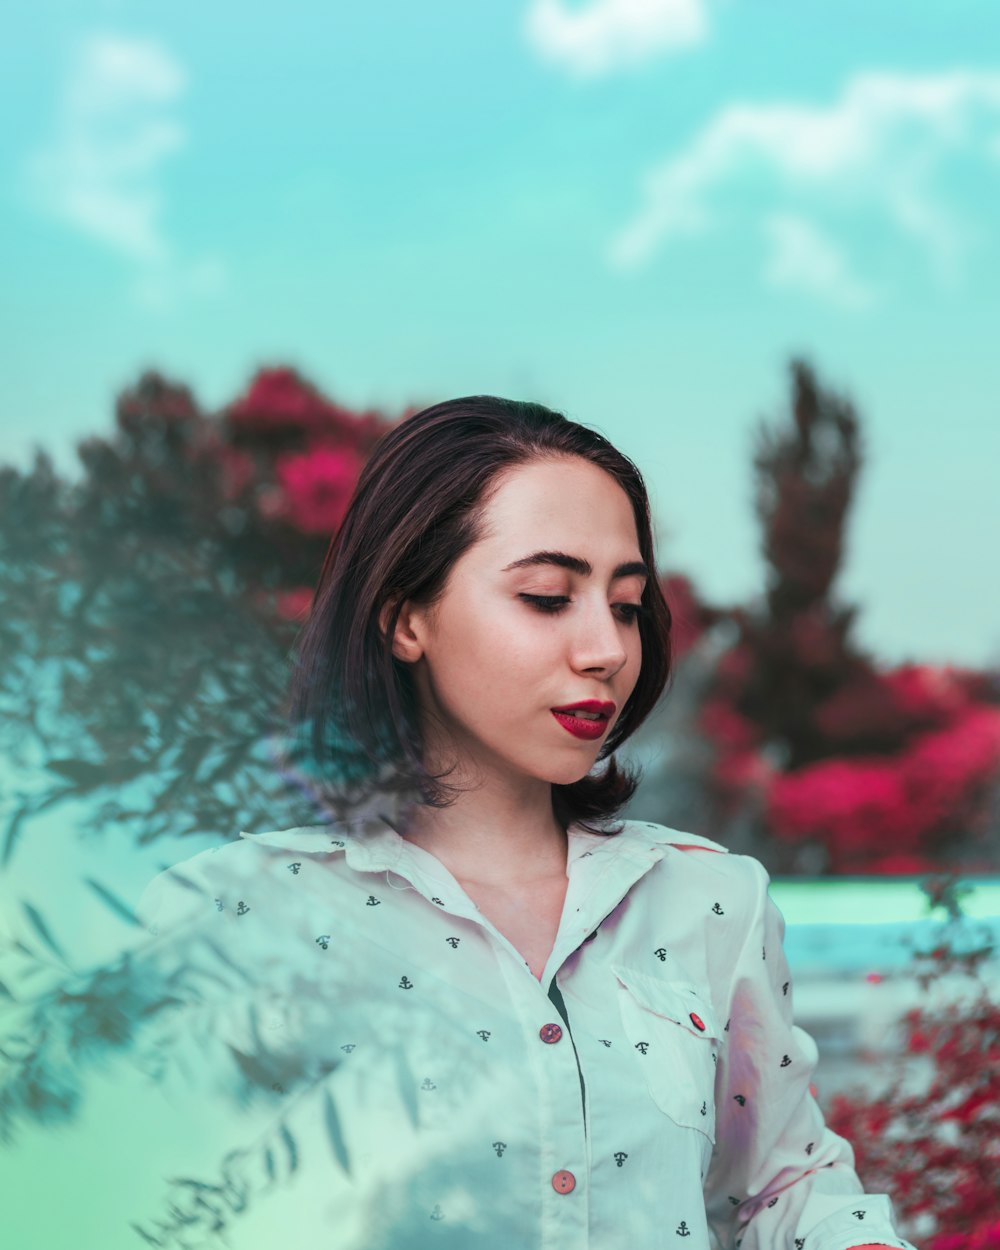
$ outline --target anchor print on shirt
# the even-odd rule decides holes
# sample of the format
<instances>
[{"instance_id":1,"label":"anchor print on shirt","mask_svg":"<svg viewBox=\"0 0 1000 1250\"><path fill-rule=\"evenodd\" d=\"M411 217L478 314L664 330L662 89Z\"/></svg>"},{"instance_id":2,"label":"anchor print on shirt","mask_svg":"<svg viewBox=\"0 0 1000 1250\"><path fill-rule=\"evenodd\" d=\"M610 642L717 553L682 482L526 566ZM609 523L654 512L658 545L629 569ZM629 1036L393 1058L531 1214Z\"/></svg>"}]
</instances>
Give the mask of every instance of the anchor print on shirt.
<instances>
[{"instance_id":1,"label":"anchor print on shirt","mask_svg":"<svg viewBox=\"0 0 1000 1250\"><path fill-rule=\"evenodd\" d=\"M324 950L328 949L331 938L331 935L320 935L315 939L315 943L321 947Z\"/></svg>"},{"instance_id":2,"label":"anchor print on shirt","mask_svg":"<svg viewBox=\"0 0 1000 1250\"><path fill-rule=\"evenodd\" d=\"M237 914L242 915L246 914L250 909L250 908L243 900L239 900L237 907Z\"/></svg>"},{"instance_id":3,"label":"anchor print on shirt","mask_svg":"<svg viewBox=\"0 0 1000 1250\"><path fill-rule=\"evenodd\" d=\"M413 988L413 984L404 973L398 984L398 988L407 989Z\"/></svg>"},{"instance_id":4,"label":"anchor print on shirt","mask_svg":"<svg viewBox=\"0 0 1000 1250\"><path fill-rule=\"evenodd\" d=\"M444 1214L439 1204L435 1204L434 1208L429 1217L434 1220L440 1220L444 1218Z\"/></svg>"},{"instance_id":5,"label":"anchor print on shirt","mask_svg":"<svg viewBox=\"0 0 1000 1250\"><path fill-rule=\"evenodd\" d=\"M214 900L217 911L221 911L224 909L222 899L217 897Z\"/></svg>"},{"instance_id":6,"label":"anchor print on shirt","mask_svg":"<svg viewBox=\"0 0 1000 1250\"><path fill-rule=\"evenodd\" d=\"M790 1065L792 1061L790 1057L786 1054L784 1054L779 1066L786 1067Z\"/></svg>"},{"instance_id":7,"label":"anchor print on shirt","mask_svg":"<svg viewBox=\"0 0 1000 1250\"><path fill-rule=\"evenodd\" d=\"M667 955L667 951L664 947L659 947L653 952L656 956L661 962L665 961Z\"/></svg>"},{"instance_id":8,"label":"anchor print on shirt","mask_svg":"<svg viewBox=\"0 0 1000 1250\"><path fill-rule=\"evenodd\" d=\"M492 1143L492 1147L495 1151L498 1157L502 1157L503 1154L507 1147L507 1143L500 1141L496 1141Z\"/></svg>"},{"instance_id":9,"label":"anchor print on shirt","mask_svg":"<svg viewBox=\"0 0 1000 1250\"><path fill-rule=\"evenodd\" d=\"M690 1236L690 1230L683 1219L675 1231L678 1236L685 1237Z\"/></svg>"},{"instance_id":10,"label":"anchor print on shirt","mask_svg":"<svg viewBox=\"0 0 1000 1250\"><path fill-rule=\"evenodd\" d=\"M460 942L459 938L454 936L450 936L445 939L452 949L456 949Z\"/></svg>"},{"instance_id":11,"label":"anchor print on shirt","mask_svg":"<svg viewBox=\"0 0 1000 1250\"><path fill-rule=\"evenodd\" d=\"M381 905L381 900L377 899L374 895L369 895L366 902L366 906L376 906Z\"/></svg>"},{"instance_id":12,"label":"anchor print on shirt","mask_svg":"<svg viewBox=\"0 0 1000 1250\"><path fill-rule=\"evenodd\" d=\"M479 1036L483 1042L487 1042L491 1035L491 1031L485 1029L477 1030L477 1036Z\"/></svg>"},{"instance_id":13,"label":"anchor print on shirt","mask_svg":"<svg viewBox=\"0 0 1000 1250\"><path fill-rule=\"evenodd\" d=\"M618 1151L613 1154L617 1167L621 1168L628 1157L627 1152Z\"/></svg>"},{"instance_id":14,"label":"anchor print on shirt","mask_svg":"<svg viewBox=\"0 0 1000 1250\"><path fill-rule=\"evenodd\" d=\"M803 1250L804 1244L804 1238L796 1238L794 1243L797 1250Z\"/></svg>"},{"instance_id":15,"label":"anchor print on shirt","mask_svg":"<svg viewBox=\"0 0 1000 1250\"><path fill-rule=\"evenodd\" d=\"M421 1084L420 1089L427 1091L432 1090L437 1088L436 1084L428 1078L425 1078Z\"/></svg>"},{"instance_id":16,"label":"anchor print on shirt","mask_svg":"<svg viewBox=\"0 0 1000 1250\"><path fill-rule=\"evenodd\" d=\"M436 896L432 896L431 901L439 906L443 906L443 900Z\"/></svg>"},{"instance_id":17,"label":"anchor print on shirt","mask_svg":"<svg viewBox=\"0 0 1000 1250\"><path fill-rule=\"evenodd\" d=\"M864 1219L866 1215L866 1211L862 1210L856 1210L851 1213L860 1220Z\"/></svg>"},{"instance_id":18,"label":"anchor print on shirt","mask_svg":"<svg viewBox=\"0 0 1000 1250\"><path fill-rule=\"evenodd\" d=\"M783 995L787 995L788 990L789 986L789 982L787 981L783 983L782 990Z\"/></svg>"},{"instance_id":19,"label":"anchor print on shirt","mask_svg":"<svg viewBox=\"0 0 1000 1250\"><path fill-rule=\"evenodd\" d=\"M301 862L294 862L287 865L289 869L293 875L298 875L300 871L301 867Z\"/></svg>"},{"instance_id":20,"label":"anchor print on shirt","mask_svg":"<svg viewBox=\"0 0 1000 1250\"><path fill-rule=\"evenodd\" d=\"M343 1052L350 1053L356 1048L356 1043L349 1043L345 1044L342 1044L340 1048Z\"/></svg>"},{"instance_id":21,"label":"anchor print on shirt","mask_svg":"<svg viewBox=\"0 0 1000 1250\"><path fill-rule=\"evenodd\" d=\"M612 1044L611 1040L602 1038L598 1040L607 1048L611 1046Z\"/></svg>"},{"instance_id":22,"label":"anchor print on shirt","mask_svg":"<svg viewBox=\"0 0 1000 1250\"><path fill-rule=\"evenodd\" d=\"M711 910L718 915L725 915L724 910L717 901L713 906Z\"/></svg>"}]
</instances>

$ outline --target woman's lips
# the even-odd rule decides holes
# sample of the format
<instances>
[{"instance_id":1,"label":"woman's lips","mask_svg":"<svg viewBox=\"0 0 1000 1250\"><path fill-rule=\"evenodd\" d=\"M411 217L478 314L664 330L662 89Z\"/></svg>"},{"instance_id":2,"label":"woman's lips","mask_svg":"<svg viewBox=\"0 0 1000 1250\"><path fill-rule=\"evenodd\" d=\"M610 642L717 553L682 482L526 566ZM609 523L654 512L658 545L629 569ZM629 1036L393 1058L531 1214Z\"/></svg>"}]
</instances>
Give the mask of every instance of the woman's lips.
<instances>
[{"instance_id":1,"label":"woman's lips","mask_svg":"<svg viewBox=\"0 0 1000 1250\"><path fill-rule=\"evenodd\" d=\"M595 740L603 736L609 723L608 719L602 717L596 720L578 717L568 713L552 711L554 718L569 732L580 739Z\"/></svg>"}]
</instances>

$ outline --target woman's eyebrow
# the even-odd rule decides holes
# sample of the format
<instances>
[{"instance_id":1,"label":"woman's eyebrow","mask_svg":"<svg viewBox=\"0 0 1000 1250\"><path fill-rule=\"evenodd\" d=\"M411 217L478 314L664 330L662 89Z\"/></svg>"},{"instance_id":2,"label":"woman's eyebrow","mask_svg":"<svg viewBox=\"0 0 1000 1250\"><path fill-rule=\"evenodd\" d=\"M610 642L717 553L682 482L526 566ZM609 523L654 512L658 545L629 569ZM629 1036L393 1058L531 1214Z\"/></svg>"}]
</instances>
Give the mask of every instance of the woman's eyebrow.
<instances>
[{"instance_id":1,"label":"woman's eyebrow","mask_svg":"<svg viewBox=\"0 0 1000 1250\"><path fill-rule=\"evenodd\" d=\"M556 551L538 551L515 561L503 568L503 572L539 565L551 565L567 569L581 576L590 576L593 572L593 566L585 559ZM643 561L630 561L618 565L613 571L612 581L632 575L640 575L649 579L650 573L648 567Z\"/></svg>"}]
</instances>

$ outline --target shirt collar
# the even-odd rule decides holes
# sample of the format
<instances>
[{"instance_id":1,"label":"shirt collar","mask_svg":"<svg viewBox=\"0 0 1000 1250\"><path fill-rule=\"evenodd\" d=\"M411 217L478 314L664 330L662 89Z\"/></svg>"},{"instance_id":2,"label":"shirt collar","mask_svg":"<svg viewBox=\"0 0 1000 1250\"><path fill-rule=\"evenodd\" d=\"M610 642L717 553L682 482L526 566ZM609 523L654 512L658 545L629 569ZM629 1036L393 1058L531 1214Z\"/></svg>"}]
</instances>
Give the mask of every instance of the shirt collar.
<instances>
[{"instance_id":1,"label":"shirt collar","mask_svg":"<svg viewBox=\"0 0 1000 1250\"><path fill-rule=\"evenodd\" d=\"M387 814L368 813L355 820L326 825L304 826L255 834L241 831L240 836L252 842L305 854L327 854L343 852L349 867L362 871L397 871L414 847L396 831ZM727 848L706 838L647 822L624 820L622 831L616 835L594 834L572 823L568 830L567 871L577 861L587 857L625 856L638 863L650 863L661 858L668 847L693 846L725 853Z\"/></svg>"}]
</instances>

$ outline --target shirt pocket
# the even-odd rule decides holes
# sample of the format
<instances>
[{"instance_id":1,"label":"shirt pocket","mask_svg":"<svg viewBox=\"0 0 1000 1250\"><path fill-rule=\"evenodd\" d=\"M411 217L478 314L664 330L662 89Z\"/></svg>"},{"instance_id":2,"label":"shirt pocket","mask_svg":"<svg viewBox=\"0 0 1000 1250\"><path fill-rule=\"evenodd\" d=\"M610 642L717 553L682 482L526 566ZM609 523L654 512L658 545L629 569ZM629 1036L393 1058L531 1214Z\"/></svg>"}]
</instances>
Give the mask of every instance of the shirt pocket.
<instances>
[{"instance_id":1,"label":"shirt pocket","mask_svg":"<svg viewBox=\"0 0 1000 1250\"><path fill-rule=\"evenodd\" d=\"M681 980L662 980L618 964L611 967L618 981L618 998L623 1030L636 1055L652 1097L657 1106L679 1125L695 1128L715 1143L715 1080L721 1036L712 1005L692 982Z\"/></svg>"}]
</instances>

